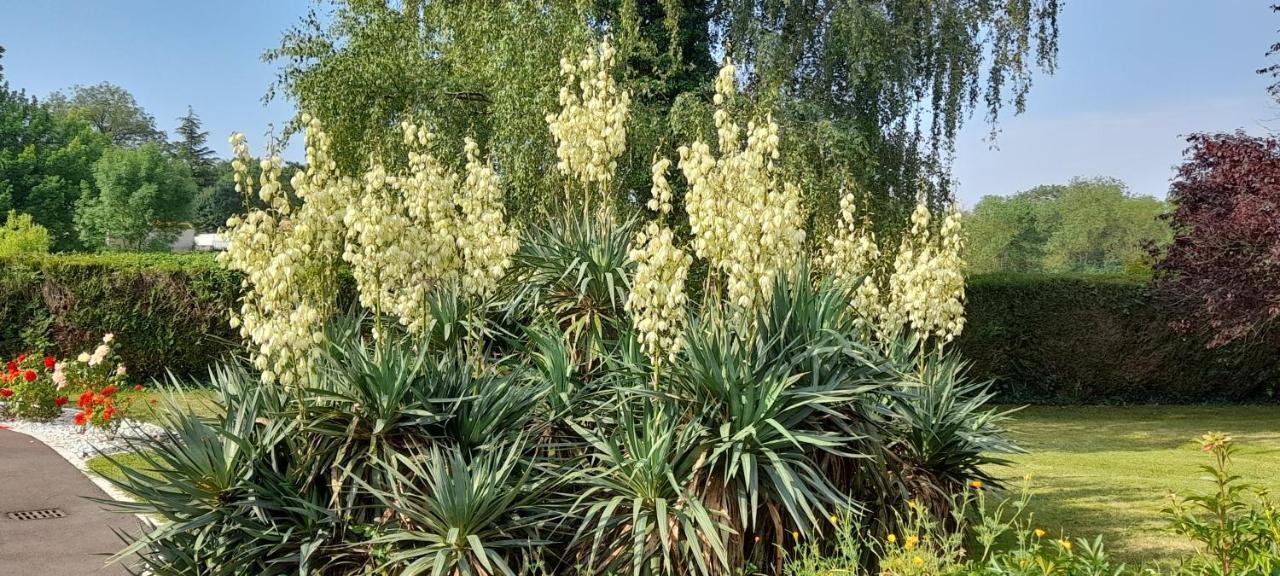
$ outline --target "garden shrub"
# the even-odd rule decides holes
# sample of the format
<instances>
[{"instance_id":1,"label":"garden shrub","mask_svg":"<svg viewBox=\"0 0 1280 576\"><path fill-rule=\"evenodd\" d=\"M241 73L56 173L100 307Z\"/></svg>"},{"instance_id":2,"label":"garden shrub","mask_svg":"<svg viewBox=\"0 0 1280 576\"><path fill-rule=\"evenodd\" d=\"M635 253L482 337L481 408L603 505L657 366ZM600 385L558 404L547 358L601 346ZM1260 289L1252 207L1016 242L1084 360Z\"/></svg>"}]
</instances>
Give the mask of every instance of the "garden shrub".
<instances>
[{"instance_id":1,"label":"garden shrub","mask_svg":"<svg viewBox=\"0 0 1280 576\"><path fill-rule=\"evenodd\" d=\"M227 311L236 302L240 277L234 273L219 269L212 256L161 254L28 255L0 259L0 332L0 355L12 356L25 352L38 352L63 357L95 346L104 333L116 333L119 353L135 378L146 379L172 371L179 374L203 374L212 363L236 349L238 339L227 322Z\"/></svg>"},{"instance_id":2,"label":"garden shrub","mask_svg":"<svg viewBox=\"0 0 1280 576\"><path fill-rule=\"evenodd\" d=\"M1147 277L1139 275L978 275L968 280L967 329L957 340L977 379L995 378L1002 401L1040 403L1142 403L1271 401L1276 397L1275 382L1280 371L1273 339L1256 337L1208 350L1205 338L1170 329L1175 319L1153 299ZM238 350L239 338L226 322L226 310L240 295L238 276L218 268L209 255L103 254L99 255L57 255L0 259L0 356L41 350L61 357L92 345L103 332L116 332L121 339L118 348L133 375L145 380L169 369L183 375L201 375L222 356ZM339 303L352 301L354 289L350 274L341 274Z\"/></svg>"},{"instance_id":3,"label":"garden shrub","mask_svg":"<svg viewBox=\"0 0 1280 576\"><path fill-rule=\"evenodd\" d=\"M1207 337L1181 333L1170 326L1176 319L1152 295L1148 277L1116 275L984 275L969 279L966 330L956 341L964 356L973 363L973 376L996 378L1003 401L1041 403L1158 403L1266 401L1275 398L1274 384L1280 374L1274 341L1264 335L1208 350Z\"/></svg>"}]
</instances>

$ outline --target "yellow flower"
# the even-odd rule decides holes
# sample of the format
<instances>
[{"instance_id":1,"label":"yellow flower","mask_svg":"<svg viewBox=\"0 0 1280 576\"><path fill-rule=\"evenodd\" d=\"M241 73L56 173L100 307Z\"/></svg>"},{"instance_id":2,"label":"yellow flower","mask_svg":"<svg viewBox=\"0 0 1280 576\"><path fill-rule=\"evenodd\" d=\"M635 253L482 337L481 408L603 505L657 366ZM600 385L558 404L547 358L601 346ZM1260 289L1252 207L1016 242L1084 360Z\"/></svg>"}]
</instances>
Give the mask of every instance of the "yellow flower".
<instances>
[{"instance_id":1,"label":"yellow flower","mask_svg":"<svg viewBox=\"0 0 1280 576\"><path fill-rule=\"evenodd\" d=\"M982 480L974 480L970 483L970 487L976 490L981 490L984 486Z\"/></svg>"},{"instance_id":2,"label":"yellow flower","mask_svg":"<svg viewBox=\"0 0 1280 576\"><path fill-rule=\"evenodd\" d=\"M801 536L799 532L797 531L793 531L792 534L793 538L798 542L799 541Z\"/></svg>"},{"instance_id":3,"label":"yellow flower","mask_svg":"<svg viewBox=\"0 0 1280 576\"><path fill-rule=\"evenodd\" d=\"M839 520L837 516L833 514L834 515L831 515L829 519L830 521L833 525L837 525L839 524Z\"/></svg>"},{"instance_id":4,"label":"yellow flower","mask_svg":"<svg viewBox=\"0 0 1280 576\"><path fill-rule=\"evenodd\" d=\"M896 535L892 533L889 533L886 539L889 543L896 543L897 539Z\"/></svg>"},{"instance_id":5,"label":"yellow flower","mask_svg":"<svg viewBox=\"0 0 1280 576\"><path fill-rule=\"evenodd\" d=\"M924 559L919 556L914 556L912 560L913 564L917 567L922 567L925 563Z\"/></svg>"},{"instance_id":6,"label":"yellow flower","mask_svg":"<svg viewBox=\"0 0 1280 576\"><path fill-rule=\"evenodd\" d=\"M1046 535L1046 531L1042 529L1038 528L1034 530L1034 533L1037 538L1042 538Z\"/></svg>"},{"instance_id":7,"label":"yellow flower","mask_svg":"<svg viewBox=\"0 0 1280 576\"><path fill-rule=\"evenodd\" d=\"M911 550L917 546L919 542L919 537L912 535L907 538L904 546L907 550Z\"/></svg>"},{"instance_id":8,"label":"yellow flower","mask_svg":"<svg viewBox=\"0 0 1280 576\"><path fill-rule=\"evenodd\" d=\"M1072 548L1072 544L1069 540L1063 539L1058 541L1061 547L1069 552Z\"/></svg>"}]
</instances>

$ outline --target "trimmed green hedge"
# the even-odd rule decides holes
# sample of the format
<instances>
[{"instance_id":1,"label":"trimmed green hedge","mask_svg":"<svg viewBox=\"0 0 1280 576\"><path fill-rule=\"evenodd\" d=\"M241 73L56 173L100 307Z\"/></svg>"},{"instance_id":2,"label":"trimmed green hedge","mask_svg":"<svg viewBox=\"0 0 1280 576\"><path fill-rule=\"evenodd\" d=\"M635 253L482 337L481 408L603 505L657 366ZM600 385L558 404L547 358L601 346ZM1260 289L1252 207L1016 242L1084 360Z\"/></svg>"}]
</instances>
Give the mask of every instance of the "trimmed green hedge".
<instances>
[{"instance_id":1,"label":"trimmed green hedge","mask_svg":"<svg viewBox=\"0 0 1280 576\"><path fill-rule=\"evenodd\" d=\"M1170 328L1172 317L1158 307L1150 294L1149 278L1140 276L1061 275L990 275L971 278L968 286L967 327L956 344L973 364L973 374L997 379L1004 402L1101 404L1105 403L1255 402L1273 400L1280 371L1280 357L1275 339L1257 339L1208 350L1205 338L1177 333Z\"/></svg>"},{"instance_id":2,"label":"trimmed green hedge","mask_svg":"<svg viewBox=\"0 0 1280 576\"><path fill-rule=\"evenodd\" d=\"M21 352L54 352L63 357L92 349L106 332L116 333L116 348L133 375L141 380L164 375L166 369L182 375L202 375L211 363L234 350L238 337L228 324L228 313L237 298L240 280L237 275L219 268L212 255L206 254L109 254L18 256L0 260L0 357L9 358Z\"/></svg>"},{"instance_id":3,"label":"trimmed green hedge","mask_svg":"<svg viewBox=\"0 0 1280 576\"><path fill-rule=\"evenodd\" d=\"M1160 311L1150 296L1148 278L1136 276L1062 275L985 275L969 279L968 326L956 345L972 361L974 375L997 379L1002 401L1037 403L1137 403L1252 402L1273 400L1280 373L1280 342L1255 340L1208 351L1202 338L1179 334L1168 328L1171 318ZM0 359L33 350L75 354L93 346L105 331L116 332L121 357L139 379L163 375L166 369L182 375L202 375L208 365L234 351L238 337L227 323L228 311L235 304L239 289L239 275L220 269L211 254L96 254L92 255L56 255L0 259Z\"/></svg>"}]
</instances>

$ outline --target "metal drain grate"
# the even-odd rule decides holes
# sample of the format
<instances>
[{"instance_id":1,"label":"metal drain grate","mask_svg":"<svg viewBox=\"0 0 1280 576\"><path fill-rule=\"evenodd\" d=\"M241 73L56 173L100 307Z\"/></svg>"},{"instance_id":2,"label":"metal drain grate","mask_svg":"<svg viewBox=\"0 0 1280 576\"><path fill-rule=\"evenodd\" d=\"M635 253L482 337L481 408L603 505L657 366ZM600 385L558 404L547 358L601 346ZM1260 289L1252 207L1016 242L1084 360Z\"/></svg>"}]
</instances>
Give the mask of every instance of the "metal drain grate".
<instances>
[{"instance_id":1,"label":"metal drain grate","mask_svg":"<svg viewBox=\"0 0 1280 576\"><path fill-rule=\"evenodd\" d=\"M45 509L41 510L25 511L10 512L5 515L10 519L19 521L63 518L67 515L60 509Z\"/></svg>"}]
</instances>

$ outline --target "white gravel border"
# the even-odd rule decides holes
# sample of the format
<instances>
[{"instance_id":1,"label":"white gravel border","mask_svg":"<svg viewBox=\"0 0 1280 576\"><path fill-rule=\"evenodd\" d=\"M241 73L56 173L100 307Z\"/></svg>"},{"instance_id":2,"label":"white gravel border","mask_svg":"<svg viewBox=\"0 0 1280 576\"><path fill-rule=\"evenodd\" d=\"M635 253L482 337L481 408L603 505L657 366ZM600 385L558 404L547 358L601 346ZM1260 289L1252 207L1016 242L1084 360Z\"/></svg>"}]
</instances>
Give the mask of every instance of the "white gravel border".
<instances>
[{"instance_id":1,"label":"white gravel border","mask_svg":"<svg viewBox=\"0 0 1280 576\"><path fill-rule=\"evenodd\" d=\"M153 424L129 420L123 420L114 436L102 430L89 428L82 431L74 422L76 410L64 409L60 416L50 421L39 422L11 419L0 419L0 425L11 431L27 435L51 448L80 471L111 498L118 501L132 501L131 497L88 468L86 462L99 455L125 452L129 449L123 438L144 436L155 437L164 434L165 430Z\"/></svg>"}]
</instances>

